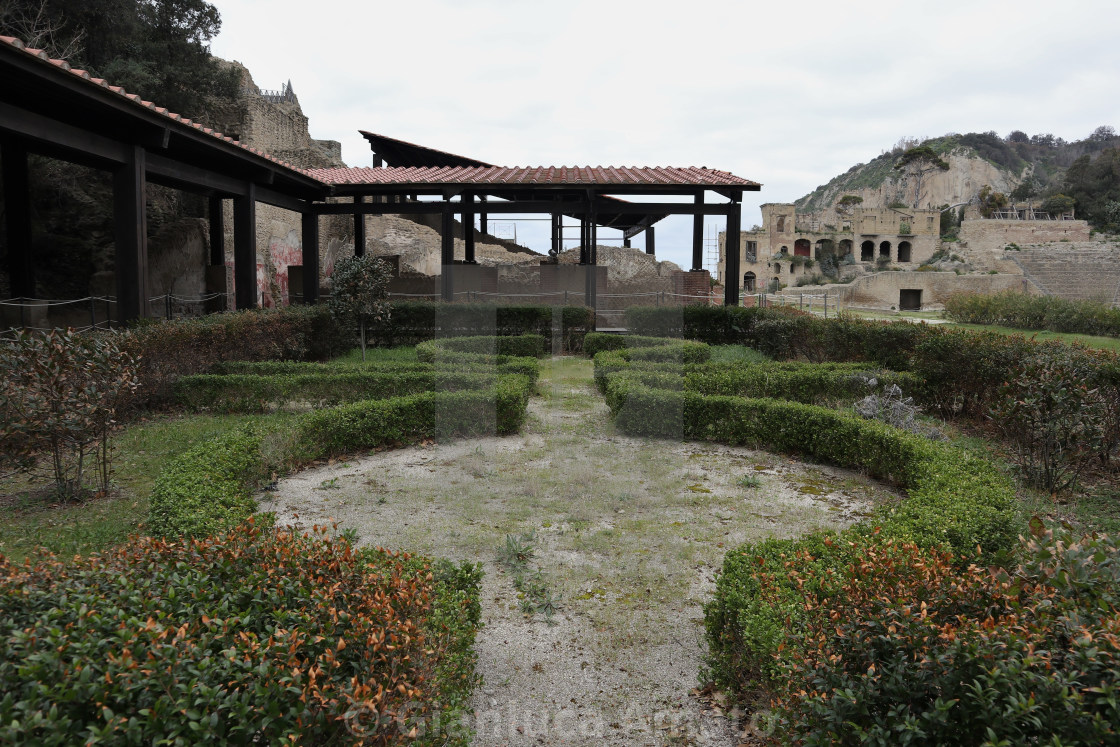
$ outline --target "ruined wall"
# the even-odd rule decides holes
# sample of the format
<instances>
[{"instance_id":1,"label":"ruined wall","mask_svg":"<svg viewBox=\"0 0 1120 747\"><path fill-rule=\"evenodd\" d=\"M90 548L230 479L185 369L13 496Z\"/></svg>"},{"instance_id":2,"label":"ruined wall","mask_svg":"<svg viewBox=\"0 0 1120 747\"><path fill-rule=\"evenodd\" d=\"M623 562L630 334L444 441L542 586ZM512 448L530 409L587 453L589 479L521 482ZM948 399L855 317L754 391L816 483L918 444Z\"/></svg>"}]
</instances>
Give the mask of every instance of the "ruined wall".
<instances>
[{"instance_id":1,"label":"ruined wall","mask_svg":"<svg viewBox=\"0 0 1120 747\"><path fill-rule=\"evenodd\" d=\"M1032 244L1052 242L1063 242L1086 241L1090 239L1088 222L1081 220L1025 220L967 219L962 222L960 230L960 240L967 243L970 248L995 251L1001 250L1009 244Z\"/></svg>"},{"instance_id":2,"label":"ruined wall","mask_svg":"<svg viewBox=\"0 0 1120 747\"><path fill-rule=\"evenodd\" d=\"M859 278L847 285L808 286L797 288L795 292L808 293L827 293L829 297L839 299L842 305L865 306L877 308L899 308L901 290L920 290L922 309L940 308L951 293L970 292L980 294L992 294L1005 291L1016 291L1040 296L1041 291L1023 276L1002 274L990 275L958 275L946 272L907 272L881 272Z\"/></svg>"}]
</instances>

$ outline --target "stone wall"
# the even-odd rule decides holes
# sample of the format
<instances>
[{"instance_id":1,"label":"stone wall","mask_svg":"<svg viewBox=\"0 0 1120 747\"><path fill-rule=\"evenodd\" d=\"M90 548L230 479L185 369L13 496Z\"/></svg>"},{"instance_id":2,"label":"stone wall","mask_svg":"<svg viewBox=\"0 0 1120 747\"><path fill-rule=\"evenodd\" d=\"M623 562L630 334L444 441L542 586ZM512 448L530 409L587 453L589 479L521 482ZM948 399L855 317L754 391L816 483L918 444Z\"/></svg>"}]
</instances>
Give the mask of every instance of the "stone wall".
<instances>
[{"instance_id":1,"label":"stone wall","mask_svg":"<svg viewBox=\"0 0 1120 747\"><path fill-rule=\"evenodd\" d=\"M1090 239L1088 222L1081 220L1025 220L967 219L962 222L960 230L960 240L967 243L970 248L995 251L1000 250L1012 243L1020 245L1053 242L1063 242L1086 241Z\"/></svg>"},{"instance_id":2,"label":"stone wall","mask_svg":"<svg viewBox=\"0 0 1120 747\"><path fill-rule=\"evenodd\" d=\"M839 299L842 305L863 306L886 309L899 307L901 292L905 290L920 290L922 309L940 308L948 296L954 293L967 292L990 294L1006 291L1016 291L1037 295L1042 292L1024 276L1005 274L971 275L959 275L947 272L929 272L901 271L897 272L881 272L859 278L847 285L804 286L787 292L813 294L827 293L829 297Z\"/></svg>"}]
</instances>

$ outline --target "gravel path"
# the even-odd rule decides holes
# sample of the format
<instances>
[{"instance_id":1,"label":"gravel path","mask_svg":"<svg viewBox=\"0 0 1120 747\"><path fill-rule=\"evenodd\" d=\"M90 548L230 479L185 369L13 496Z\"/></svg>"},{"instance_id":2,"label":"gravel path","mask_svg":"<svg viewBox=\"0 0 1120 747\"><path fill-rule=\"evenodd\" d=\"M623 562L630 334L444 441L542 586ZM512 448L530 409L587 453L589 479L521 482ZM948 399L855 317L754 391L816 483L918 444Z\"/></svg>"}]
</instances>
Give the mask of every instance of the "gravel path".
<instances>
[{"instance_id":1,"label":"gravel path","mask_svg":"<svg viewBox=\"0 0 1120 747\"><path fill-rule=\"evenodd\" d=\"M727 549L747 540L800 534L817 527L842 527L864 515L888 491L852 472L795 462L776 455L716 445L631 438L617 434L592 383L590 361L558 357L544 363L538 396L531 399L527 424L520 435L412 447L368 455L310 470L281 481L276 492L260 496L263 510L275 511L281 523L324 523L332 520L357 531L361 542L484 564L483 627L476 644L484 683L473 698L474 745L738 745L743 734L721 711L718 698L701 697L696 690L705 652L702 603L710 596L715 574ZM558 605L554 615L524 614L510 574L496 560L507 535L524 536L534 552L530 562Z\"/></svg>"}]
</instances>

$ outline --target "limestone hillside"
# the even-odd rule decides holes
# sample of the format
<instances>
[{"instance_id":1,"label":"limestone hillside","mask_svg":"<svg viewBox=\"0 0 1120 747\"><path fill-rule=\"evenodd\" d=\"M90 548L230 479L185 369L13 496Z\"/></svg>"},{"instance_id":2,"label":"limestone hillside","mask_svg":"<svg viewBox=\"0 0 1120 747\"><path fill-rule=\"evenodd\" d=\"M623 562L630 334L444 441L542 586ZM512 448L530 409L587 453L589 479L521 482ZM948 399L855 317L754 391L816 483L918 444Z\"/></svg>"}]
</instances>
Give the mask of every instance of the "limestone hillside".
<instances>
[{"instance_id":1,"label":"limestone hillside","mask_svg":"<svg viewBox=\"0 0 1120 747\"><path fill-rule=\"evenodd\" d=\"M1102 127L1083 140L1068 142L1050 135L1029 136L1017 130L1006 138L990 133L951 134L927 140L903 139L895 147L866 163L860 163L799 199L796 204L800 212L828 212L843 195L862 196L864 207L884 207L894 203L927 207L938 207L973 200L984 185L1019 199L1030 199L1061 190L1066 170L1077 158L1087 155L1095 158L1103 149L1120 147L1120 139L1111 127ZM950 164L949 171L937 171L924 177L921 185L922 195L916 195L917 182L894 168L903 151L918 145L928 145Z\"/></svg>"}]
</instances>

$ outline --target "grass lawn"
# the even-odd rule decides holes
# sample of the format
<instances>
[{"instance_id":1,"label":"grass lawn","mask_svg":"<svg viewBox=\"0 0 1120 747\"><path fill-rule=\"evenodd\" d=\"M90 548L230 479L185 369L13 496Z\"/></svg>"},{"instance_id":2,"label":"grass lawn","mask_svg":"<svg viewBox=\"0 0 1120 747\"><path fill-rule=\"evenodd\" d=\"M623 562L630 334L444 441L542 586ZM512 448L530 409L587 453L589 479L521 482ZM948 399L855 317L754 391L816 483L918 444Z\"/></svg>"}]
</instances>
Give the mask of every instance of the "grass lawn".
<instances>
[{"instance_id":1,"label":"grass lawn","mask_svg":"<svg viewBox=\"0 0 1120 747\"><path fill-rule=\"evenodd\" d=\"M62 556L96 552L121 542L140 530L148 510L148 498L155 479L169 459L203 441L254 420L292 418L288 413L264 416L240 415L160 415L128 426L115 437L114 490L111 496L62 505L50 496L44 496L43 487L49 485L49 476L36 479L18 475L0 481L0 510L6 514L0 526L0 554L19 561L40 546Z\"/></svg>"},{"instance_id":2,"label":"grass lawn","mask_svg":"<svg viewBox=\"0 0 1120 747\"><path fill-rule=\"evenodd\" d=\"M1042 341L1049 340L1058 340L1068 343L1077 343L1087 347L1107 350L1120 353L1120 339L1111 337L1069 333L1063 333L1041 330L1026 330L999 326L949 323L958 328L982 331L990 331L1009 335L1016 334Z\"/></svg>"}]
</instances>

